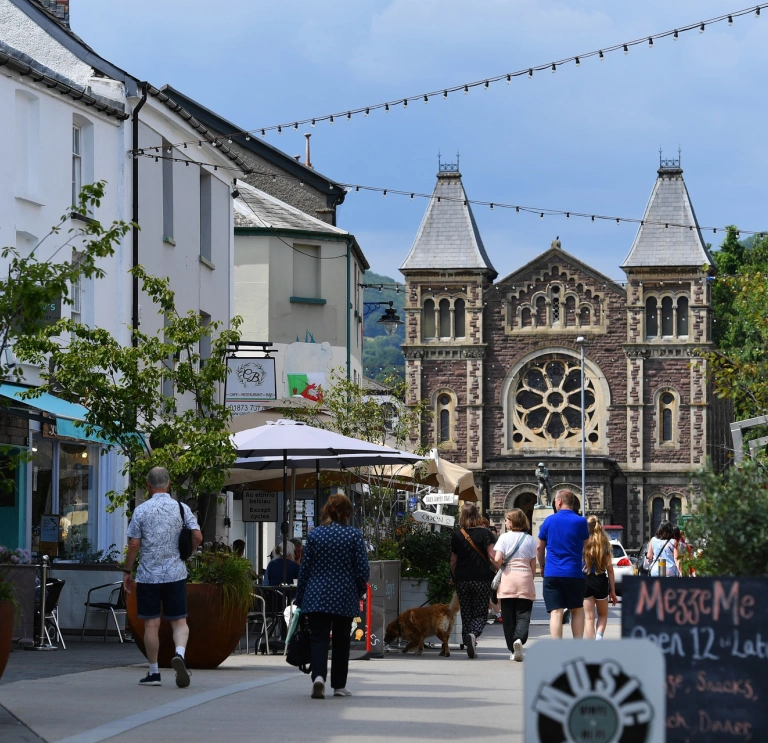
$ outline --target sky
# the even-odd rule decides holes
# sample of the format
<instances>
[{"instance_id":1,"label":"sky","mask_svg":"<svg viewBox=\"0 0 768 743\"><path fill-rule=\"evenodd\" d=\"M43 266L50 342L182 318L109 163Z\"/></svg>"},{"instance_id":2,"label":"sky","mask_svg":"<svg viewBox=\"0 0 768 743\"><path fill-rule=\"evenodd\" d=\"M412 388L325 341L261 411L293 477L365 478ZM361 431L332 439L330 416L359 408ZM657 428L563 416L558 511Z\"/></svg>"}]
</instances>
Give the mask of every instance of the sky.
<instances>
[{"instance_id":1,"label":"sky","mask_svg":"<svg viewBox=\"0 0 768 743\"><path fill-rule=\"evenodd\" d=\"M668 158L681 149L684 176L700 225L720 227L734 223L744 230L768 229L765 207L767 163L765 74L768 61L768 7L758 19L753 13L697 31L612 53L601 62L594 58L548 71L482 87L383 112L267 135L267 141L293 156L304 152L304 131L312 131L312 159L316 170L339 182L426 193L433 191L440 152L444 162L454 162L458 151L464 186L470 199L641 219L657 173L660 146ZM237 0L215 3L198 0L71 1L71 28L106 59L158 87L167 83L247 130L425 93L573 56L740 10L743 0L649 0L637 3L602 0L337 0L333 2ZM536 216L479 206L473 209L489 257L502 278L543 252L558 235L565 250L612 279L625 279L620 267L634 240L636 225ZM338 210L337 225L355 234L374 272L402 281L398 266L405 260L428 203L424 199L351 192ZM719 245L721 230L704 238Z\"/></svg>"}]
</instances>

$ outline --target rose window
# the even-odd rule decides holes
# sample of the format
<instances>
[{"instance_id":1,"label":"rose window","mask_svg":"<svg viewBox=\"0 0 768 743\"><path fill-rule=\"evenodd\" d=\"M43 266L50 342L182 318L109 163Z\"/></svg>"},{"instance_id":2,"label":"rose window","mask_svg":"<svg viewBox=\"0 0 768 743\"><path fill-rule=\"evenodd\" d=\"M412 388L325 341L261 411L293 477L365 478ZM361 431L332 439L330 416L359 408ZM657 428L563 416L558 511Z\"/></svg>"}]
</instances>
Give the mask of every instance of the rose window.
<instances>
[{"instance_id":1,"label":"rose window","mask_svg":"<svg viewBox=\"0 0 768 743\"><path fill-rule=\"evenodd\" d=\"M555 355L532 362L523 369L514 388L512 402L513 412L512 447L521 448L528 444L562 448L579 446L581 441L581 367L578 359ZM599 441L598 425L595 419L596 395L594 383L587 372L584 397L586 436L587 443L594 445Z\"/></svg>"}]
</instances>

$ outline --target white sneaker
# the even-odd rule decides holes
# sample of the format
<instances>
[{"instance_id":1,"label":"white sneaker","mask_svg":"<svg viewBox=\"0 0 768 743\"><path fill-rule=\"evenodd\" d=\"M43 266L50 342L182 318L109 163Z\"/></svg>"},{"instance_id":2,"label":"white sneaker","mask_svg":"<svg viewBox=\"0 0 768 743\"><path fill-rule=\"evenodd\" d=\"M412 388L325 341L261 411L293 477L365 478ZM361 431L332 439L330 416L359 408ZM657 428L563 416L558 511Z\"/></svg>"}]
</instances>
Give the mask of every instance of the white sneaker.
<instances>
[{"instance_id":1,"label":"white sneaker","mask_svg":"<svg viewBox=\"0 0 768 743\"><path fill-rule=\"evenodd\" d=\"M513 652L511 655L510 653L509 659L510 661L514 661L515 659L515 655Z\"/></svg>"},{"instance_id":2,"label":"white sneaker","mask_svg":"<svg viewBox=\"0 0 768 743\"><path fill-rule=\"evenodd\" d=\"M339 689L334 689L333 696L338 697L351 697L352 693L344 687Z\"/></svg>"},{"instance_id":3,"label":"white sneaker","mask_svg":"<svg viewBox=\"0 0 768 743\"><path fill-rule=\"evenodd\" d=\"M519 662L523 662L523 649L521 639L516 639L513 644L514 651L512 657L515 661Z\"/></svg>"},{"instance_id":4,"label":"white sneaker","mask_svg":"<svg viewBox=\"0 0 768 743\"><path fill-rule=\"evenodd\" d=\"M320 679L316 679L313 683L311 698L316 699L325 699L324 690L324 680Z\"/></svg>"}]
</instances>

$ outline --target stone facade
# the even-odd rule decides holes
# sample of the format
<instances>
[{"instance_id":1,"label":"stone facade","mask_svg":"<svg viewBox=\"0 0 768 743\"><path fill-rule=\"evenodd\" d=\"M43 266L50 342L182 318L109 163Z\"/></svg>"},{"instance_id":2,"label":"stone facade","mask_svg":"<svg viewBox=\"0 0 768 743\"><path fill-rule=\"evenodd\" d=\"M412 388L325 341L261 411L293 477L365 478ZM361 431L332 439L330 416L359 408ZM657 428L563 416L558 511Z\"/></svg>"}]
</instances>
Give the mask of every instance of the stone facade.
<instances>
[{"instance_id":1,"label":"stone facade","mask_svg":"<svg viewBox=\"0 0 768 743\"><path fill-rule=\"evenodd\" d=\"M467 269L456 265L441 267L439 246L424 243L423 235L442 234L427 220L440 218L432 203L403 269L407 287L405 358L410 404L428 398L436 414L421 430L424 441L439 448L444 457L476 471L477 485L482 486L484 507L499 524L506 509L520 507L531 515L538 487L534 473L538 461L547 463L555 492L567 487L606 523L623 525L625 546L639 548L662 518L676 519L689 511L695 494L690 478L709 458L722 462L729 411L714 400L701 360L694 358L694 349L711 345L711 291L708 277L711 263L697 228L643 225L623 266L628 278L625 286L612 281L563 250L559 240L531 262L495 284L492 265L477 269L479 234L466 234ZM661 168L647 214L668 214L678 200L683 219L695 220L679 168ZM582 413L584 417L586 494L581 489ZM462 255L461 240L451 240L450 255ZM654 241L669 239L666 250L658 250ZM584 356L584 407L582 412L582 349Z\"/></svg>"}]
</instances>

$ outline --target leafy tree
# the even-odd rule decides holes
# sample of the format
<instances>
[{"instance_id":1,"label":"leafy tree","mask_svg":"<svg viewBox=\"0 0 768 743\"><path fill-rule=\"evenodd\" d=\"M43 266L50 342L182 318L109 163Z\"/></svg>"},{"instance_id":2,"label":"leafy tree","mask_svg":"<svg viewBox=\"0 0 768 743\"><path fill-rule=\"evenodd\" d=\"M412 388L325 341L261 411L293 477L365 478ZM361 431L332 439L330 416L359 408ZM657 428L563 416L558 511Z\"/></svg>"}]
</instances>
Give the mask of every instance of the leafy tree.
<instances>
[{"instance_id":1,"label":"leafy tree","mask_svg":"<svg viewBox=\"0 0 768 743\"><path fill-rule=\"evenodd\" d=\"M756 238L749 249L738 241L736 228L731 227L720 251L715 254L715 261L720 273L713 289L716 349L708 352L699 351L699 355L707 359L716 394L733 400L737 419L745 419L768 412L768 237Z\"/></svg>"},{"instance_id":2,"label":"leafy tree","mask_svg":"<svg viewBox=\"0 0 768 743\"><path fill-rule=\"evenodd\" d=\"M699 575L732 576L768 576L768 474L764 462L748 459L741 466L729 468L723 477L707 469L697 475L702 490L696 502L696 509L684 530L688 541L693 546L694 556L689 562Z\"/></svg>"},{"instance_id":3,"label":"leafy tree","mask_svg":"<svg viewBox=\"0 0 768 743\"><path fill-rule=\"evenodd\" d=\"M291 410L288 414L311 425L370 442L403 449L413 430L421 430L421 422L431 414L428 401L423 400L415 407L405 406L406 381L392 375L384 381L389 391L384 400L380 395L372 395L355 383L347 380L345 371L340 367L331 372L328 388L323 388L323 400L308 408ZM398 499L396 484L392 484L393 473L391 467L376 466L358 469L355 474L368 485L361 501L361 516L363 531L373 545L377 559L382 545L392 540L397 519ZM425 454L429 447L421 446L416 453Z\"/></svg>"},{"instance_id":4,"label":"leafy tree","mask_svg":"<svg viewBox=\"0 0 768 743\"><path fill-rule=\"evenodd\" d=\"M106 181L100 181L82 188L77 203L62 216L59 222L32 250L29 255L23 256L15 247L4 247L0 251L3 260L8 262L7 276L0 277L0 382L12 379L20 382L23 378L22 366L9 362L7 352L19 338L38 335L51 306L60 303L71 304L70 288L79 278L102 277L105 271L98 265L98 260L113 255L115 246L133 225L127 222L116 221L106 228L88 215L99 206L104 196ZM84 221L73 221L73 226L67 232L68 238L47 258L40 260L40 248L60 234L73 213L83 217ZM59 262L52 262L58 256L67 258L67 253L61 253L67 246L74 249L67 259Z\"/></svg>"},{"instance_id":5,"label":"leafy tree","mask_svg":"<svg viewBox=\"0 0 768 743\"><path fill-rule=\"evenodd\" d=\"M43 373L44 385L27 393L31 398L45 390L64 389L68 395L81 400L88 410L83 427L87 433L98 433L111 449L117 449L127 460L122 473L128 476L128 487L121 492L109 492L109 511L129 505L151 467L162 466L169 470L173 487L184 499L219 493L235 457L227 427L231 411L218 401L220 387L226 377L227 347L239 339L240 317L233 318L230 330L217 321L204 326L196 312L178 313L169 279L149 276L141 265L131 270L164 318L163 338L135 331L135 345L124 347L104 329L87 327L65 320L18 344L18 354L36 364L49 357L51 371ZM173 395L164 395L164 381L173 388ZM210 355L200 353L203 346L210 346Z\"/></svg>"}]
</instances>

